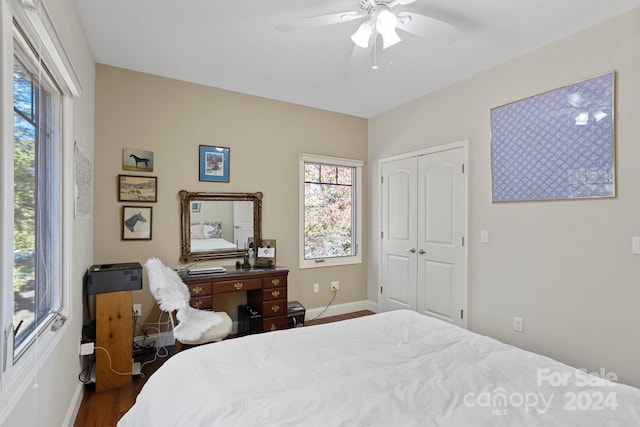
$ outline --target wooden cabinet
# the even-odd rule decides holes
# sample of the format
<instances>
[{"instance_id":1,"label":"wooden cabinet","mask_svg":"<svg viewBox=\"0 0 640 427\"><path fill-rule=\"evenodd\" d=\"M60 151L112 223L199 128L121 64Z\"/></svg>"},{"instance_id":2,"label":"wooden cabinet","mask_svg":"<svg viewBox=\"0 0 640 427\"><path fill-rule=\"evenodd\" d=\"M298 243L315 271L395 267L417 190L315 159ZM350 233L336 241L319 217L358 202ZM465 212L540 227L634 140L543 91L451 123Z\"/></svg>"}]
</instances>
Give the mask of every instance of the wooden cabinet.
<instances>
[{"instance_id":1,"label":"wooden cabinet","mask_svg":"<svg viewBox=\"0 0 640 427\"><path fill-rule=\"evenodd\" d=\"M247 292L247 303L252 305L262 316L263 322L263 331L270 331L288 328L287 305L287 284L288 270L283 268L241 270L237 270L233 267L227 267L227 273L217 274L190 276L182 273L181 278L187 286L191 295L190 304L193 308L206 309L211 309L216 294L235 292Z\"/></svg>"},{"instance_id":2,"label":"wooden cabinet","mask_svg":"<svg viewBox=\"0 0 640 427\"><path fill-rule=\"evenodd\" d=\"M120 292L100 293L96 295L96 346L101 347L95 350L96 366L96 392L117 388L132 382L132 374L121 375L114 372L127 373L132 372L132 342L133 338L132 327L133 321L132 308L132 291L122 291Z\"/></svg>"}]
</instances>

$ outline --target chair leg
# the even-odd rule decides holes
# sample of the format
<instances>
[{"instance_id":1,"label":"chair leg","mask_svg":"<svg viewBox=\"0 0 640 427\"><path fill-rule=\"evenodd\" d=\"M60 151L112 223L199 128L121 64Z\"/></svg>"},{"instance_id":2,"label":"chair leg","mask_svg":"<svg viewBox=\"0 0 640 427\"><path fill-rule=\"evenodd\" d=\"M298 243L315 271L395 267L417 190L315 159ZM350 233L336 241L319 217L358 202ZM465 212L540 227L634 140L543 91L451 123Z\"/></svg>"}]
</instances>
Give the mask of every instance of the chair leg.
<instances>
[{"instance_id":1,"label":"chair leg","mask_svg":"<svg viewBox=\"0 0 640 427\"><path fill-rule=\"evenodd\" d=\"M183 348L183 344L180 341L176 340L175 341L175 353L181 352Z\"/></svg>"}]
</instances>

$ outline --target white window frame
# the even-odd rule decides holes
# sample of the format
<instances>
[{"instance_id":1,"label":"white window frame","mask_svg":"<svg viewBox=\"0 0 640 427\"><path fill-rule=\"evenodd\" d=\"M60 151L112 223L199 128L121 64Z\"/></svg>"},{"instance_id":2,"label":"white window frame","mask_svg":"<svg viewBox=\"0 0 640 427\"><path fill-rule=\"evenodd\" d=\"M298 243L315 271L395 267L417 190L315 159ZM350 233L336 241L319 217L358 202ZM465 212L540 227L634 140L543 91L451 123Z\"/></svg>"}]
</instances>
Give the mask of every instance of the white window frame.
<instances>
[{"instance_id":1,"label":"white window frame","mask_svg":"<svg viewBox=\"0 0 640 427\"><path fill-rule=\"evenodd\" d=\"M362 214L363 210L362 201L362 181L364 162L360 160L342 158L302 153L299 157L299 268L303 269L310 268L327 267L343 265L358 264L362 263ZM305 259L304 249L305 245L305 163L316 163L347 167L352 167L355 169L354 180L352 187L355 192L355 197L353 209L355 240L355 255L351 256L337 257L332 257L309 260Z\"/></svg>"},{"instance_id":2,"label":"white window frame","mask_svg":"<svg viewBox=\"0 0 640 427\"><path fill-rule=\"evenodd\" d=\"M60 132L61 164L60 176L61 182L59 201L61 205L60 264L61 307L58 313L52 313L46 322L42 322L34 334L36 345L27 345L19 358L14 358L12 329L13 321L13 286L0 286L0 425L35 379L38 372L63 336L70 322L63 321L71 316L71 286L76 285L71 276L72 267L71 244L72 240L73 200L73 140L71 131L73 127L73 98L82 94L81 84L43 3L37 0L0 0L0 94L2 101L0 108L0 135L3 142L0 146L0 198L3 207L9 208L0 210L0 284L13 283L13 253L4 249L13 247L13 103L14 21L18 24L28 42L32 45L62 91L62 120ZM52 328L52 321L58 321L59 328Z\"/></svg>"}]
</instances>

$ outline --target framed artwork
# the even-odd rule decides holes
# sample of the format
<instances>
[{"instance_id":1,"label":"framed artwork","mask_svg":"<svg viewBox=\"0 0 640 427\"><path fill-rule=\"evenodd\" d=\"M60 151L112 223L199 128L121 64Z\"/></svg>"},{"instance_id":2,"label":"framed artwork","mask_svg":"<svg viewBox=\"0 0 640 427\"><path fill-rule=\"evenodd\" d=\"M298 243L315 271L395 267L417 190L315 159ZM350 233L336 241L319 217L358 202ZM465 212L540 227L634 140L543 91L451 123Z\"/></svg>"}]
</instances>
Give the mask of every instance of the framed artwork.
<instances>
[{"instance_id":1,"label":"framed artwork","mask_svg":"<svg viewBox=\"0 0 640 427\"><path fill-rule=\"evenodd\" d=\"M205 146L200 144L199 149L199 180L202 181L225 182L229 182L229 167L230 149L225 147Z\"/></svg>"},{"instance_id":2,"label":"framed artwork","mask_svg":"<svg viewBox=\"0 0 640 427\"><path fill-rule=\"evenodd\" d=\"M191 201L191 211L194 213L198 213L202 210L201 209L202 202L193 201L192 203Z\"/></svg>"},{"instance_id":3,"label":"framed artwork","mask_svg":"<svg viewBox=\"0 0 640 427\"><path fill-rule=\"evenodd\" d=\"M142 172L153 172L153 159L154 155L153 152L126 148L123 151L123 159L122 166L123 170L137 171Z\"/></svg>"},{"instance_id":4,"label":"framed artwork","mask_svg":"<svg viewBox=\"0 0 640 427\"><path fill-rule=\"evenodd\" d=\"M157 177L145 176L119 175L118 178L118 201L124 201L157 202Z\"/></svg>"},{"instance_id":5,"label":"framed artwork","mask_svg":"<svg viewBox=\"0 0 640 427\"><path fill-rule=\"evenodd\" d=\"M122 206L122 240L151 240L152 236L152 208L144 206Z\"/></svg>"},{"instance_id":6,"label":"framed artwork","mask_svg":"<svg viewBox=\"0 0 640 427\"><path fill-rule=\"evenodd\" d=\"M600 76L491 109L492 197L494 202L615 197L614 96L614 71Z\"/></svg>"}]
</instances>

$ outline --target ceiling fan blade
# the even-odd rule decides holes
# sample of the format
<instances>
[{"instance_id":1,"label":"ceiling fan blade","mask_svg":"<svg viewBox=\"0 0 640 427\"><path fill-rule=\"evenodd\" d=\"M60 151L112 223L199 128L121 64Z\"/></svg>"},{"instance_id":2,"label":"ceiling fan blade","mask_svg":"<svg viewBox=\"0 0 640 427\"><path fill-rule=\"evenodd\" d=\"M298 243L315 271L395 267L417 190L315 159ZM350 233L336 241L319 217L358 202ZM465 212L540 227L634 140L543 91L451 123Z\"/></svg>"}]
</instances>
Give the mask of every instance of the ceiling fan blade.
<instances>
[{"instance_id":1,"label":"ceiling fan blade","mask_svg":"<svg viewBox=\"0 0 640 427\"><path fill-rule=\"evenodd\" d=\"M444 22L421 14L410 12L402 12L398 14L398 28L408 32L427 39L445 43L450 43L456 40L460 34L460 30L454 26Z\"/></svg>"},{"instance_id":2,"label":"ceiling fan blade","mask_svg":"<svg viewBox=\"0 0 640 427\"><path fill-rule=\"evenodd\" d=\"M361 18L368 15L361 12L351 11L341 12L315 16L299 19L280 24L276 26L277 30L282 32L299 30L324 26L350 21Z\"/></svg>"},{"instance_id":3,"label":"ceiling fan blade","mask_svg":"<svg viewBox=\"0 0 640 427\"><path fill-rule=\"evenodd\" d=\"M392 9L397 6L400 5L404 6L407 5L414 3L416 0L394 0L389 3L386 5L390 8L388 9Z\"/></svg>"}]
</instances>

